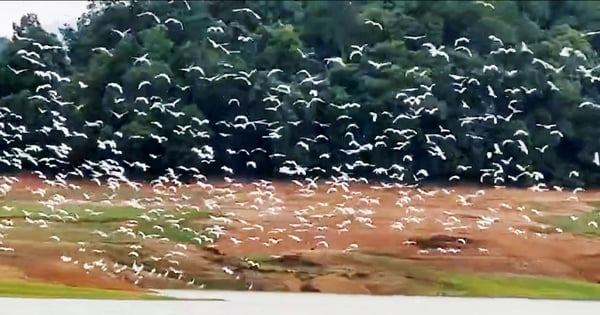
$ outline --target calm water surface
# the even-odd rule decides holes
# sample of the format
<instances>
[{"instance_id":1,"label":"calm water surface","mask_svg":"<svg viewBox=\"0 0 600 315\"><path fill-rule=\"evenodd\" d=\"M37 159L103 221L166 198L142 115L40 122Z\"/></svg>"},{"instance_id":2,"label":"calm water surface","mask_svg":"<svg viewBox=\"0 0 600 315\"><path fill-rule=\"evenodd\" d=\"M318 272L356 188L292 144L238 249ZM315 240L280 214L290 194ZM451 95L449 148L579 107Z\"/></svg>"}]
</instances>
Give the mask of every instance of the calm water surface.
<instances>
[{"instance_id":1,"label":"calm water surface","mask_svg":"<svg viewBox=\"0 0 600 315\"><path fill-rule=\"evenodd\" d=\"M226 301L195 301L191 300L175 301L127 301L60 299L34 299L0 298L0 314L13 315L29 314L50 315L184 315L206 314L215 315L305 315L325 314L338 315L359 314L363 315L394 314L442 315L451 314L503 315L524 314L532 315L541 314L547 315L558 314L578 315L583 314L598 314L600 310L600 302L532 300L522 299L483 299L428 297L403 297L399 296L389 297L311 294L206 291L166 290L162 294L179 298L200 299L222 299Z\"/></svg>"}]
</instances>

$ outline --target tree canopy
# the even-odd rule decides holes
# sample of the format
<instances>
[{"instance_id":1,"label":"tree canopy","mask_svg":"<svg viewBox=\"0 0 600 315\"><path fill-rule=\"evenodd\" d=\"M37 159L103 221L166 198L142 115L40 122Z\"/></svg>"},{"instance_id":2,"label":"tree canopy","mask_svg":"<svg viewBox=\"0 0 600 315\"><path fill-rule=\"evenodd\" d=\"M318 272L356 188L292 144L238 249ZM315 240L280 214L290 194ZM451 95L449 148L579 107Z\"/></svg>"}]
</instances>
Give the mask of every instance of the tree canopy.
<instances>
[{"instance_id":1,"label":"tree canopy","mask_svg":"<svg viewBox=\"0 0 600 315\"><path fill-rule=\"evenodd\" d=\"M299 176L327 178L331 176L411 182L460 180L495 185L530 185L541 182L557 185L600 185L600 140L599 64L600 31L600 2L594 1L315 1L264 1L92 1L77 23L61 30L64 43L44 30L33 13L25 15L14 26L14 38L0 45L0 94L1 170L7 172L30 170L96 177L108 175L86 166L113 163L122 166L128 176L150 178L176 171L181 177L218 176L265 178Z\"/></svg>"}]
</instances>

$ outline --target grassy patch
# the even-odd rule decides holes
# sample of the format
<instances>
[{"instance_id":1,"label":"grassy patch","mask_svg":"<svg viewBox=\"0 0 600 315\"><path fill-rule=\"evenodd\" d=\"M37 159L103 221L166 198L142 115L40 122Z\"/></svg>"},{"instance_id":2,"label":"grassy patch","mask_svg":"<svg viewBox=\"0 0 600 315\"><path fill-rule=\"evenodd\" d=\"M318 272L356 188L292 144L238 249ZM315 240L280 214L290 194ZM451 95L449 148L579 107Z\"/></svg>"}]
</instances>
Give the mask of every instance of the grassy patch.
<instances>
[{"instance_id":1,"label":"grassy patch","mask_svg":"<svg viewBox=\"0 0 600 315\"><path fill-rule=\"evenodd\" d=\"M220 280L206 280L202 282L205 284L205 289L212 290L227 290L240 291L247 290L246 284L244 282L237 280L224 280L218 279Z\"/></svg>"},{"instance_id":2,"label":"grassy patch","mask_svg":"<svg viewBox=\"0 0 600 315\"><path fill-rule=\"evenodd\" d=\"M399 276L405 279L401 281L407 285L408 293L419 295L438 295L462 297L514 297L560 299L600 299L600 285L583 281L555 278L518 275L490 274L470 274L439 271L423 265L408 260L395 258L383 255L373 255L354 253L357 259L384 267L388 272L392 272L395 276L387 277L392 281Z\"/></svg>"},{"instance_id":3,"label":"grassy patch","mask_svg":"<svg viewBox=\"0 0 600 315\"><path fill-rule=\"evenodd\" d=\"M351 254L355 259L365 263L378 265L396 274L400 273L407 278L421 280L431 281L435 279L436 275L435 276L436 271L410 260L397 258L390 255L379 253L360 253L356 252Z\"/></svg>"},{"instance_id":4,"label":"grassy patch","mask_svg":"<svg viewBox=\"0 0 600 315\"><path fill-rule=\"evenodd\" d=\"M195 238L202 234L206 234L204 230L205 226L196 222L200 219L204 219L208 217L208 213L204 212L190 211L183 211L175 217L180 221L176 223L170 222L163 217L158 218L154 221L139 220L138 230L146 234L158 234L162 238L167 238L174 242L198 244ZM155 228L156 224L163 228L161 229L163 230Z\"/></svg>"},{"instance_id":5,"label":"grassy patch","mask_svg":"<svg viewBox=\"0 0 600 315\"><path fill-rule=\"evenodd\" d=\"M593 225L592 221L596 222L600 227L600 208L597 208L592 211L582 214L578 214L576 220L574 220L569 216L556 216L545 218L540 222L548 225L562 229L563 231L590 237L600 237L600 229ZM550 229L546 229L546 231L550 230L554 230L554 228Z\"/></svg>"},{"instance_id":6,"label":"grassy patch","mask_svg":"<svg viewBox=\"0 0 600 315\"><path fill-rule=\"evenodd\" d=\"M132 207L122 206L109 206L87 205L83 204L79 205L68 205L57 207L67 212L52 211L42 205L33 203L13 203L9 204L4 204L0 208L0 218L24 218L26 213L30 214L29 217L34 220L41 219L52 221L72 221L71 217L77 218L77 222L107 222L122 221L138 217L145 212L145 210Z\"/></svg>"},{"instance_id":7,"label":"grassy patch","mask_svg":"<svg viewBox=\"0 0 600 315\"><path fill-rule=\"evenodd\" d=\"M160 299L168 299L164 297L142 292L134 292L81 287L74 287L58 284L54 284L39 282L35 282L20 280L0 280L0 296L9 297L49 298L73 298L96 299L149 299L153 300Z\"/></svg>"},{"instance_id":8,"label":"grassy patch","mask_svg":"<svg viewBox=\"0 0 600 315\"><path fill-rule=\"evenodd\" d=\"M64 209L71 213L76 214L79 216L78 222L109 222L122 221L136 218L143 214L146 210L130 207L80 207L78 208Z\"/></svg>"},{"instance_id":9,"label":"grassy patch","mask_svg":"<svg viewBox=\"0 0 600 315\"><path fill-rule=\"evenodd\" d=\"M438 293L445 295L454 296L493 297L516 297L537 298L560 299L596 299L600 298L600 285L587 282L563 279L541 277L519 276L483 275L474 275L450 274L446 273L441 275L439 279L441 286Z\"/></svg>"},{"instance_id":10,"label":"grassy patch","mask_svg":"<svg viewBox=\"0 0 600 315\"><path fill-rule=\"evenodd\" d=\"M177 218L177 222L169 222L172 218L168 219L164 216L158 217L154 217L154 221L139 220L139 224L137 230L145 234L158 234L161 238L165 237L174 242L195 244L198 245L198 242L193 238L197 238L200 234L205 234L205 226L197 222L201 219L205 219L209 216L208 212L189 210L181 210L173 217ZM154 227L158 225L163 229Z\"/></svg>"},{"instance_id":11,"label":"grassy patch","mask_svg":"<svg viewBox=\"0 0 600 315\"><path fill-rule=\"evenodd\" d=\"M185 243L190 243L194 242L193 238L197 237L200 233L196 231L196 227L193 228L187 224L178 224L182 227L187 227L193 230L192 231L186 230L182 230L175 226L167 224L163 222L141 222L137 229L142 232L146 234L158 234L162 238L167 238L171 241ZM160 225L164 230L159 230L154 228L155 225Z\"/></svg>"},{"instance_id":12,"label":"grassy patch","mask_svg":"<svg viewBox=\"0 0 600 315\"><path fill-rule=\"evenodd\" d=\"M148 210L125 206L81 205L65 205L60 208L69 214L59 211L53 211L38 204L12 203L9 209L0 207L0 219L12 218L15 224L9 235L9 239L30 240L49 242L52 235L57 235L62 241L71 242L86 242L102 247L109 244L118 245L138 243L142 240L142 235L152 235L154 239L166 238L172 242L187 243L199 245L196 238L203 234L206 234L205 225L200 222L209 216L208 212L185 209L166 209L159 215ZM130 226L137 237L133 238L130 234L118 230L128 220L137 220L138 226ZM29 224L25 222L23 210L27 211L31 220L47 222L47 227L41 228L38 223ZM158 225L163 229L153 228ZM100 236L103 232L107 236Z\"/></svg>"}]
</instances>

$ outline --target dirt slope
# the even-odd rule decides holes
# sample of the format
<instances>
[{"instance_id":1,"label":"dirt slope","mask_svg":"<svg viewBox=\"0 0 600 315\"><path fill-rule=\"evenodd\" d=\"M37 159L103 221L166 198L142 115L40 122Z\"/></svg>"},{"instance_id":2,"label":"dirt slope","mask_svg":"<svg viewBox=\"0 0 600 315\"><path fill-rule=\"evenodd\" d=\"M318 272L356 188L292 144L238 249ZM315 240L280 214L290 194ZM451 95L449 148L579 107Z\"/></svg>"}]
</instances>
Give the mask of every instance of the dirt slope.
<instances>
[{"instance_id":1,"label":"dirt slope","mask_svg":"<svg viewBox=\"0 0 600 315\"><path fill-rule=\"evenodd\" d=\"M300 191L298 185L291 183L276 183L270 186L246 185L234 193L235 198L217 198L220 208L213 213L231 218L226 233L211 249L190 248L178 267L186 272L180 280L148 274L136 286L130 272L116 273L95 271L87 273L77 264L65 264L56 259L65 252L74 253L74 245L10 240L15 252L0 252L0 268L8 270L2 277L32 278L75 285L138 291L138 286L162 288L184 287L204 283L223 288L360 293L410 293L426 279L415 280L410 267L384 266L387 262L376 257L392 257L394 261L443 270L528 274L575 278L600 282L600 240L556 231L540 233L545 227L538 222L550 216L580 214L593 209L592 203L600 201L600 192L594 191L577 193L553 191L541 192L513 189L487 189L483 194L478 187L425 188L421 190L373 187L354 185L347 194L342 189L327 191L325 185L316 189ZM180 188L179 193L194 196L189 203L203 205L207 194L196 187ZM102 259L108 264L114 263L115 257L78 253L78 260L87 261ZM12 188L17 191L44 185L34 179L23 179ZM245 257L260 263L261 267L252 267L238 259ZM78 183L89 193L100 189L91 185ZM230 276L223 272L223 266L233 267L235 274ZM147 241L144 245L148 248L166 246ZM151 193L150 188L144 187L140 193ZM401 268L401 273L389 270ZM224 187L224 182L213 185Z\"/></svg>"}]
</instances>

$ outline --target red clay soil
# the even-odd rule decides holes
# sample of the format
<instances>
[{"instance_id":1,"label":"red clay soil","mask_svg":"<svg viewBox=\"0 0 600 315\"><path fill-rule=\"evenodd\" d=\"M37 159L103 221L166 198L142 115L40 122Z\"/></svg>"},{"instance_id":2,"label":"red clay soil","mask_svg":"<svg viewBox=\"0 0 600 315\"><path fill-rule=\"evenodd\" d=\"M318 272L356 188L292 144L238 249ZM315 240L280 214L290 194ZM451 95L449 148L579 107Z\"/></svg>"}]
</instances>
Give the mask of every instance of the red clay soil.
<instances>
[{"instance_id":1,"label":"red clay soil","mask_svg":"<svg viewBox=\"0 0 600 315\"><path fill-rule=\"evenodd\" d=\"M135 291L144 291L143 289L134 285L129 281L123 278L118 278L99 271L93 271L86 273L80 264L66 264L58 259L65 250L64 246L53 245L46 243L24 242L18 242L12 241L11 246L15 248L15 252L0 253L0 266L4 266L9 268L14 272L4 273L0 274L0 279L21 279L26 280L31 279L35 280L81 287L91 287L105 289ZM79 255L80 259L83 258L91 261L93 257Z\"/></svg>"},{"instance_id":2,"label":"red clay soil","mask_svg":"<svg viewBox=\"0 0 600 315\"><path fill-rule=\"evenodd\" d=\"M344 193L342 188L327 192L326 184L319 184L319 188L301 193L298 185L291 183L275 183L258 187L249 183L235 192L236 200L219 198L220 215L228 216L233 222L227 226L227 234L217 241L216 249L228 256L282 255L291 253L304 252L316 260L324 253L338 253L345 250L383 254L416 261L439 269L475 272L502 272L567 277L600 282L600 240L566 233L536 233L543 228L535 221L547 216L579 214L591 210L590 203L600 201L600 192L561 192L557 191L537 192L521 189L486 189L484 194L478 194L479 187L447 187L445 193L441 188L431 187L421 189L373 188L366 185L352 185L348 193ZM18 267L28 277L74 285L133 290L137 288L129 280L96 272L87 274L79 267L59 263L56 248L43 250L44 245L16 244L19 250L14 253L0 253L0 266L4 265ZM325 291L342 292L347 290L329 287L343 287L346 280L321 278L311 280L321 287L328 287ZM43 186L37 178L21 178L15 189ZM292 277L284 281L287 287L299 290L303 283ZM198 187L180 188L179 193L189 193L199 191ZM76 183L91 191L98 188L93 184ZM352 293L369 292L361 287L352 287ZM204 200L192 200L188 203L204 205ZM147 185L144 192L151 192Z\"/></svg>"},{"instance_id":3,"label":"red clay soil","mask_svg":"<svg viewBox=\"0 0 600 315\"><path fill-rule=\"evenodd\" d=\"M457 201L459 195L474 195L479 188L453 188L449 195L436 188L423 189L426 193L437 189L437 195L420 199L414 195L423 195L414 190L405 190L412 199L407 206L399 206L394 203L403 196L392 190L374 190L364 186L351 188L356 195L353 199L345 201L345 207L354 207L356 214L345 214L335 205L344 202L341 192L328 194L318 190L313 197L300 197L294 184L276 186L275 192L284 202L277 206L285 208L277 214L268 214L265 210L234 209L238 216L249 223L262 225L263 230L251 229L235 220L233 226L227 227L230 233L218 242L218 248L226 254L238 256L251 255L258 253L279 254L303 250L324 249L325 245L319 242L325 240L329 250L343 250L356 243L357 251L387 254L400 258L422 261L442 269L451 269L476 272L507 272L569 277L600 281L600 240L564 233L541 234L533 231L541 225L535 222L537 216L531 209L541 211L540 216L577 214L591 209L589 202L600 200L600 192L577 192L578 201L566 200L573 194L559 191L540 192L512 189L488 189L483 196L469 198L472 205L461 206ZM432 245L427 254L417 246L408 244L419 239L428 240ZM497 219L486 229L479 228L477 223L483 216ZM371 227L357 221L360 216L371 218ZM444 250L449 248L460 249L458 253L442 253L438 249ZM358 214L359 209L372 209L373 215ZM394 222L401 222L404 227L401 231L391 227ZM379 204L367 205L368 200L360 198L378 199ZM236 245L230 237L244 242ZM300 241L291 239L289 234L299 237ZM286 228L285 232L277 233L277 228ZM341 228L348 219L351 223ZM293 212L303 208L304 213ZM530 223L524 215L534 221Z\"/></svg>"}]
</instances>

